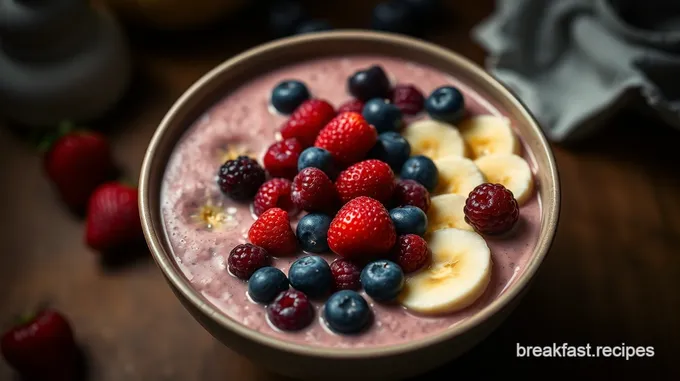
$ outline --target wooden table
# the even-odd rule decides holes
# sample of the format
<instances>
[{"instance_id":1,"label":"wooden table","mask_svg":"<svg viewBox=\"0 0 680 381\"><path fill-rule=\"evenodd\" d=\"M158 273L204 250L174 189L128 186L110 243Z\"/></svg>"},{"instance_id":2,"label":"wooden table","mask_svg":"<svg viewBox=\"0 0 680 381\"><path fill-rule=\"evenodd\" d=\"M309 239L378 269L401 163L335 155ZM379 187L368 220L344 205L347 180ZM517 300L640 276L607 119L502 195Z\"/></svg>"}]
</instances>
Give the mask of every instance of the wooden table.
<instances>
[{"instance_id":1,"label":"wooden table","mask_svg":"<svg viewBox=\"0 0 680 381\"><path fill-rule=\"evenodd\" d=\"M680 133L654 121L627 113L611 121L610 129L577 148L554 147L562 181L562 216L556 240L531 291L510 319L486 341L457 361L428 375L425 379L487 379L512 372L526 379L543 379L543 371L593 379L600 375L612 380L636 374L651 380L680 379L676 366L672 375L671 363L680 348L680 177L678 153ZM34 150L6 129L0 129L0 209L3 213L0 240L5 247L0 265L0 319L46 299L69 315L89 359L90 380L102 381L140 380L149 381L174 380L233 381L280 380L220 345L191 318L168 289L157 267L149 259L115 270L100 265L97 256L82 245L83 221L69 214L55 198L42 172L40 158ZM242 18L208 33L152 36L162 39L152 42L149 32L131 32L139 74L125 103L96 126L109 130L116 157L131 177L136 177L148 141L167 108L192 82L223 59L265 40L262 24ZM481 63L485 54L469 39L469 29L492 11L492 0L449 1L450 25L427 34L429 39ZM516 359L516 344L527 345L622 345L655 346L656 356L651 359ZM347 0L311 3L313 14L330 18L339 27L362 27L375 1ZM10 379L10 369L0 364L0 380Z\"/></svg>"}]
</instances>

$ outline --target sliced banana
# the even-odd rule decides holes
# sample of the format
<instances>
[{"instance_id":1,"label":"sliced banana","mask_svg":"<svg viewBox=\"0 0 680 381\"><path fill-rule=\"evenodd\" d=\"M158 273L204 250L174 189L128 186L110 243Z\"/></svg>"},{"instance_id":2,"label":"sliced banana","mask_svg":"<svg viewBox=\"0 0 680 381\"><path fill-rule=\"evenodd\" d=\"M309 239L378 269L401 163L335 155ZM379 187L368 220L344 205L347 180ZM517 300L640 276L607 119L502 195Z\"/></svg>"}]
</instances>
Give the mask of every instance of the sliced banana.
<instances>
[{"instance_id":1,"label":"sliced banana","mask_svg":"<svg viewBox=\"0 0 680 381\"><path fill-rule=\"evenodd\" d=\"M449 194L458 194L467 197L472 190L477 186L485 182L486 180L483 174L477 167L474 162L467 158L451 156L451 157L442 158L434 161L439 173L437 185L434 191L434 195Z\"/></svg>"},{"instance_id":2,"label":"sliced banana","mask_svg":"<svg viewBox=\"0 0 680 381\"><path fill-rule=\"evenodd\" d=\"M511 124L508 118L491 115L482 115L469 118L462 121L459 126L460 132L473 158L478 158L490 154L501 153L510 154L512 153L519 154L521 150L521 146L517 137L511 128Z\"/></svg>"},{"instance_id":3,"label":"sliced banana","mask_svg":"<svg viewBox=\"0 0 680 381\"><path fill-rule=\"evenodd\" d=\"M490 183L497 183L501 184L511 191L520 205L524 204L531 196L534 190L534 182L532 173L529 164L520 156L513 154L494 154L481 157L474 162Z\"/></svg>"},{"instance_id":4,"label":"sliced banana","mask_svg":"<svg viewBox=\"0 0 680 381\"><path fill-rule=\"evenodd\" d=\"M428 157L433 160L449 156L466 156L466 148L465 143L457 128L450 124L439 121L427 119L413 122L406 127L403 131L403 136L410 143L412 155L423 155Z\"/></svg>"},{"instance_id":5,"label":"sliced banana","mask_svg":"<svg viewBox=\"0 0 680 381\"><path fill-rule=\"evenodd\" d=\"M427 215L428 224L426 234L428 234L443 229L453 228L471 231L475 230L465 222L465 217L463 212L466 200L465 196L454 194L446 194L437 196L431 198L431 204L428 210Z\"/></svg>"},{"instance_id":6,"label":"sliced banana","mask_svg":"<svg viewBox=\"0 0 680 381\"><path fill-rule=\"evenodd\" d=\"M451 228L434 231L427 241L432 252L432 265L424 270L416 273L407 280L399 298L401 304L412 311L425 314L442 314L456 312L469 306L477 300L485 291L490 281L492 263L490 250L485 241L479 234L465 230Z\"/></svg>"}]
</instances>

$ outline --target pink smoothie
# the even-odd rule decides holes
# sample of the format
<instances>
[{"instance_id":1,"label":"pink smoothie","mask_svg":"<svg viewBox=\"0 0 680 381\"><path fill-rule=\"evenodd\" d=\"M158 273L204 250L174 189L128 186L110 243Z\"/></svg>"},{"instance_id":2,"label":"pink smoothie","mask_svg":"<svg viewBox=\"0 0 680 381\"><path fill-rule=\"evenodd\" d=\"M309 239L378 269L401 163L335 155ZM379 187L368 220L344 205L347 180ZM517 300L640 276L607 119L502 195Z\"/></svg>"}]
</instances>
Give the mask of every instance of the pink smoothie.
<instances>
[{"instance_id":1,"label":"pink smoothie","mask_svg":"<svg viewBox=\"0 0 680 381\"><path fill-rule=\"evenodd\" d=\"M352 336L337 335L329 331L319 317L323 301L315 303L318 318L312 325L301 331L293 333L278 331L267 322L264 307L253 302L247 296L247 284L233 276L226 269L227 258L233 246L246 242L247 233L254 219L249 205L235 203L221 194L216 184L216 174L227 152L247 152L260 162L268 146L277 139L277 132L287 117L270 112L268 101L271 90L280 80L297 79L306 83L314 97L325 99L337 107L350 98L345 89L346 80L354 71L376 64L381 65L394 82L414 83L426 94L442 85L451 84L460 88L466 96L468 114L503 114L488 102L454 78L428 67L391 58L358 56L347 58L321 59L285 67L256 79L230 93L194 123L176 146L165 172L162 191L162 212L167 238L172 246L174 259L192 285L210 302L229 317L249 328L287 341L314 346L351 347L382 346L403 343L434 335L467 319L508 289L522 272L530 259L539 236L541 205L536 195L521 208L521 219L513 235L502 239L487 239L493 258L492 280L486 292L475 304L463 311L449 316L437 317L416 316L399 306L387 306L376 303L364 295L373 309L375 320L364 334ZM211 227L198 217L202 206L207 204L221 212L220 223ZM296 257L274 259L274 265L285 272ZM535 170L535 161L526 149L524 156ZM336 256L326 255L329 262Z\"/></svg>"}]
</instances>

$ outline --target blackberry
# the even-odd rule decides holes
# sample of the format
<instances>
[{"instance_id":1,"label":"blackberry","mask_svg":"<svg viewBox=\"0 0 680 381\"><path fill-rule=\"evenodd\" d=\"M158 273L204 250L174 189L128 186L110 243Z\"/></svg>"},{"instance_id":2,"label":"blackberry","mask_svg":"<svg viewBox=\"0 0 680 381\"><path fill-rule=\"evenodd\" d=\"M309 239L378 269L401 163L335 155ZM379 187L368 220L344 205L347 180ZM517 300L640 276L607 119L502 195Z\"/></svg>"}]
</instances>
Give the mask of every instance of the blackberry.
<instances>
[{"instance_id":1,"label":"blackberry","mask_svg":"<svg viewBox=\"0 0 680 381\"><path fill-rule=\"evenodd\" d=\"M218 175L218 184L222 192L226 195L237 201L245 201L254 197L258 190L265 180L265 170L253 159L246 156L240 156L233 160L228 160L220 167Z\"/></svg>"}]
</instances>

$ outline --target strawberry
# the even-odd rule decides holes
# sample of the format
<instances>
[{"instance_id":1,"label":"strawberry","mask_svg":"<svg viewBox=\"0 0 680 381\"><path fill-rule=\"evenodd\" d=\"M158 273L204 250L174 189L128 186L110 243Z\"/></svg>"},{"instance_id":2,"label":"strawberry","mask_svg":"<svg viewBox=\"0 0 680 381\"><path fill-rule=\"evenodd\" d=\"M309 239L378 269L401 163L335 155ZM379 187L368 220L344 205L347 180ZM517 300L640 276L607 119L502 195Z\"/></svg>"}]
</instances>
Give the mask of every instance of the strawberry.
<instances>
[{"instance_id":1,"label":"strawberry","mask_svg":"<svg viewBox=\"0 0 680 381\"><path fill-rule=\"evenodd\" d=\"M286 256L295 253L297 249L297 239L291 227L287 211L275 207L267 210L253 223L248 232L248 238L251 243L264 249L273 256Z\"/></svg>"},{"instance_id":2,"label":"strawberry","mask_svg":"<svg viewBox=\"0 0 680 381\"><path fill-rule=\"evenodd\" d=\"M110 182L102 185L95 190L91 197L87 208L85 241L88 246L96 251L105 252L123 247L133 243L143 238L138 206L138 194L136 188L116 182Z\"/></svg>"},{"instance_id":3,"label":"strawberry","mask_svg":"<svg viewBox=\"0 0 680 381\"><path fill-rule=\"evenodd\" d=\"M336 181L335 185L342 202L345 203L359 196L367 196L375 199L385 204L389 202L392 196L395 186L395 181L394 174L389 165L379 160L369 159L355 164L340 173Z\"/></svg>"},{"instance_id":4,"label":"strawberry","mask_svg":"<svg viewBox=\"0 0 680 381\"><path fill-rule=\"evenodd\" d=\"M342 257L351 260L360 260L389 253L396 241L396 232L387 210L379 201L365 196L361 196L350 201L342 207L330 224L327 238L330 249Z\"/></svg>"},{"instance_id":5,"label":"strawberry","mask_svg":"<svg viewBox=\"0 0 680 381\"><path fill-rule=\"evenodd\" d=\"M74 337L72 328L66 317L56 310L50 309L43 309L34 316L27 318L3 334L0 343L0 348L7 363L25 378L40 380L69 381L73 380L76 374L78 349Z\"/></svg>"},{"instance_id":6,"label":"strawberry","mask_svg":"<svg viewBox=\"0 0 680 381\"><path fill-rule=\"evenodd\" d=\"M336 190L333 184L326 174L318 168L309 167L302 170L295 178L292 185L291 198L294 204L301 209L310 212L325 212L330 214L336 211L339 206L338 198Z\"/></svg>"},{"instance_id":7,"label":"strawberry","mask_svg":"<svg viewBox=\"0 0 680 381\"><path fill-rule=\"evenodd\" d=\"M377 132L373 126L369 125L359 113L351 112L347 112L339 115L330 121L320 132L314 144L317 147L325 149L330 152L333 157L337 162L346 166L357 162L363 159L376 142L377 138Z\"/></svg>"},{"instance_id":8,"label":"strawberry","mask_svg":"<svg viewBox=\"0 0 680 381\"><path fill-rule=\"evenodd\" d=\"M61 198L70 208L80 211L85 207L90 196L96 187L110 179L115 169L109 144L105 137L101 133L84 131L76 131L74 132L66 132L59 136L53 143L49 145L44 157L44 166L47 176L54 185Z\"/></svg>"},{"instance_id":9,"label":"strawberry","mask_svg":"<svg viewBox=\"0 0 680 381\"><path fill-rule=\"evenodd\" d=\"M331 104L324 100L318 99L311 99L304 102L293 112L288 120L283 126L281 132L281 136L285 139L296 138L306 147L313 145L319 132L336 114L335 110Z\"/></svg>"}]
</instances>

